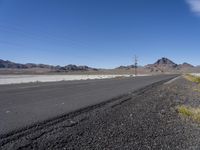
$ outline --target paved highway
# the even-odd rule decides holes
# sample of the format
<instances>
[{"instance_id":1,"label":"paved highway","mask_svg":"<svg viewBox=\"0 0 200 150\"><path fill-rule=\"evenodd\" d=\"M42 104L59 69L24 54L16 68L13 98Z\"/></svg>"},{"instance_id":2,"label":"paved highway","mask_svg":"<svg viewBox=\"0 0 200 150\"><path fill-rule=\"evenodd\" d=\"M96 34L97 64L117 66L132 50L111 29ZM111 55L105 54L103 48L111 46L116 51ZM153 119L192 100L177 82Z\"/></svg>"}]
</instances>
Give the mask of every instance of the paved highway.
<instances>
[{"instance_id":1,"label":"paved highway","mask_svg":"<svg viewBox=\"0 0 200 150\"><path fill-rule=\"evenodd\" d=\"M8 132L22 128L26 126L64 114L81 109L82 108L103 102L115 97L137 90L153 83L158 82L164 80L171 79L177 75L162 75L158 76L150 76L133 78L115 79L96 80L78 81L57 82L45 83L35 83L12 85L0 85L0 119L1 117L0 126L0 135L8 133Z\"/></svg>"}]
</instances>

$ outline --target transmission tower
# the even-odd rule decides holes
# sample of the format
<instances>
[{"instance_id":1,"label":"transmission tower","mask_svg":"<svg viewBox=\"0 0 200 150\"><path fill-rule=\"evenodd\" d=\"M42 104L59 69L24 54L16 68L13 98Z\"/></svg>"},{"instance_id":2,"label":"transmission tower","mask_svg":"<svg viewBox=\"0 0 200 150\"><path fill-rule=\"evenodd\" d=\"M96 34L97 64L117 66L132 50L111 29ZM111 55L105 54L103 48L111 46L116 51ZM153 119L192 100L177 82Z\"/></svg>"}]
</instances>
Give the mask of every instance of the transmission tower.
<instances>
[{"instance_id":1,"label":"transmission tower","mask_svg":"<svg viewBox=\"0 0 200 150\"><path fill-rule=\"evenodd\" d=\"M137 72L138 64L138 59L136 55L135 55L134 59L134 63L135 73L135 78L137 76Z\"/></svg>"}]
</instances>

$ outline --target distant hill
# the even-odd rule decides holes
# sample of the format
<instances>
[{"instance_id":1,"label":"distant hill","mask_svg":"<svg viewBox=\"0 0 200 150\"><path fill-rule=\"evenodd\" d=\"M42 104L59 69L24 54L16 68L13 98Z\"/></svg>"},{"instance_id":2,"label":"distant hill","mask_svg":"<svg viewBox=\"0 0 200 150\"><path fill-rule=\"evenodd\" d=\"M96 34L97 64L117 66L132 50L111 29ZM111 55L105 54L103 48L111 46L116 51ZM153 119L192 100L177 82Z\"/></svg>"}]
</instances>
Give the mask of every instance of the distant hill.
<instances>
[{"instance_id":1,"label":"distant hill","mask_svg":"<svg viewBox=\"0 0 200 150\"><path fill-rule=\"evenodd\" d=\"M177 67L181 68L179 69L184 68L194 68L194 66L190 64L185 62L186 63L181 64Z\"/></svg>"},{"instance_id":2,"label":"distant hill","mask_svg":"<svg viewBox=\"0 0 200 150\"><path fill-rule=\"evenodd\" d=\"M15 63L7 60L1 60L0 58L0 68L3 69L31 69L35 68L42 69L48 69L54 71L60 72L71 71L82 71L97 70L96 68L92 68L87 66L81 66L73 65L69 64L71 65L61 66L56 66L41 64L28 63L26 64Z\"/></svg>"},{"instance_id":3,"label":"distant hill","mask_svg":"<svg viewBox=\"0 0 200 150\"><path fill-rule=\"evenodd\" d=\"M149 69L151 73L152 72L191 72L195 71L193 72L199 71L199 69L190 64L185 62L186 63L181 64L177 64L169 59L164 57L158 60L153 64L146 65L145 68Z\"/></svg>"},{"instance_id":4,"label":"distant hill","mask_svg":"<svg viewBox=\"0 0 200 150\"><path fill-rule=\"evenodd\" d=\"M42 64L36 64L32 63L22 64L13 62L6 60L7 61L3 60L0 59L0 74L7 74L18 73L22 74L25 73L29 74L40 73L67 73L65 72L70 73L76 72L76 74L79 73L81 74L85 72L85 74L91 73L92 74L133 74L135 70L135 65L121 66L114 69L98 69L86 66L79 66L70 64L65 66L57 66ZM138 66L137 69L138 74L146 74L150 73L154 74L165 73L182 73L199 72L200 74L200 66L194 66L186 62L182 64L177 64L171 60L167 58L163 57L164 58L158 59L155 63L142 66Z\"/></svg>"},{"instance_id":5,"label":"distant hill","mask_svg":"<svg viewBox=\"0 0 200 150\"><path fill-rule=\"evenodd\" d=\"M178 68L178 64L174 63L174 62L167 58L163 58L165 57L162 58L158 60L153 64L149 64L145 66L145 68L150 70L150 72L174 72L176 69L176 72Z\"/></svg>"},{"instance_id":6,"label":"distant hill","mask_svg":"<svg viewBox=\"0 0 200 150\"><path fill-rule=\"evenodd\" d=\"M115 69L128 69L135 68L135 65L129 65L127 66L120 66Z\"/></svg>"},{"instance_id":7,"label":"distant hill","mask_svg":"<svg viewBox=\"0 0 200 150\"><path fill-rule=\"evenodd\" d=\"M16 63L9 61L5 61L0 59L0 68L9 68L16 69L14 68L23 69L27 68L27 66L22 64Z\"/></svg>"},{"instance_id":8,"label":"distant hill","mask_svg":"<svg viewBox=\"0 0 200 150\"><path fill-rule=\"evenodd\" d=\"M138 68L140 71L141 72L159 73L179 73L186 72L184 73L191 72L200 72L200 67L196 67L188 63L178 64L167 58L163 57L163 58L157 60L155 63L146 65L144 67L140 66ZM135 67L134 65L130 65L128 66L121 66L116 68L116 69L120 69L129 70L136 68Z\"/></svg>"},{"instance_id":9,"label":"distant hill","mask_svg":"<svg viewBox=\"0 0 200 150\"><path fill-rule=\"evenodd\" d=\"M169 59L167 58L162 57L164 58L162 58L156 61L153 65L153 66L162 67L169 67L176 68L178 65Z\"/></svg>"}]
</instances>

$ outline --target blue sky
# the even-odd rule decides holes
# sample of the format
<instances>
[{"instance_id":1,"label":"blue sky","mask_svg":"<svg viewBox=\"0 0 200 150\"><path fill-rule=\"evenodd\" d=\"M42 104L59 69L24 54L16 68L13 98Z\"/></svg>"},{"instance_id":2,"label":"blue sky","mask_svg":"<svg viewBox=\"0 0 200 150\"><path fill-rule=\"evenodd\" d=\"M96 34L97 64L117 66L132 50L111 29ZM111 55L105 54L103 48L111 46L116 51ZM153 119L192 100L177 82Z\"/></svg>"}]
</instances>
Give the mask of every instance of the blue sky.
<instances>
[{"instance_id":1,"label":"blue sky","mask_svg":"<svg viewBox=\"0 0 200 150\"><path fill-rule=\"evenodd\" d=\"M200 65L200 61L199 57L200 53L200 0L0 0L0 59L9 60L21 63L26 63L31 62L58 65L74 64L81 65L86 65L94 67L111 68L121 65L128 65L132 63L135 53L139 58L139 64L142 65L152 63L161 57L168 57L177 63L188 62L196 65Z\"/></svg>"}]
</instances>

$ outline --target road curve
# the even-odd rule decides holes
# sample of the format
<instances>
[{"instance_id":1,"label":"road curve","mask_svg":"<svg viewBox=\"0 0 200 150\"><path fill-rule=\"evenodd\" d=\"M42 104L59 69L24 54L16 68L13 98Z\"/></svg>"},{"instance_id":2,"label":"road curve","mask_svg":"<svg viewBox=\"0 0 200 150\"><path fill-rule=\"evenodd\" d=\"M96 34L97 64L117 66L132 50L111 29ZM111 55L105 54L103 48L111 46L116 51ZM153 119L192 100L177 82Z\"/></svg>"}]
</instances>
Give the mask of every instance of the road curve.
<instances>
[{"instance_id":1,"label":"road curve","mask_svg":"<svg viewBox=\"0 0 200 150\"><path fill-rule=\"evenodd\" d=\"M154 83L164 80L171 79L178 75L161 75L157 76L150 76L133 78L115 79L96 80L78 81L55 82L53 83L35 83L12 85L0 85L0 116L1 120L0 125L0 135L2 135L17 129L45 120L83 108L103 102L126 93L134 91Z\"/></svg>"}]
</instances>

